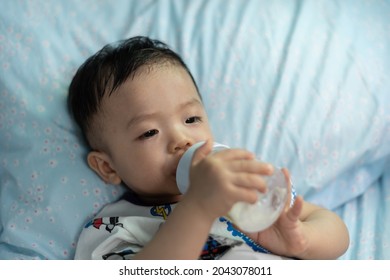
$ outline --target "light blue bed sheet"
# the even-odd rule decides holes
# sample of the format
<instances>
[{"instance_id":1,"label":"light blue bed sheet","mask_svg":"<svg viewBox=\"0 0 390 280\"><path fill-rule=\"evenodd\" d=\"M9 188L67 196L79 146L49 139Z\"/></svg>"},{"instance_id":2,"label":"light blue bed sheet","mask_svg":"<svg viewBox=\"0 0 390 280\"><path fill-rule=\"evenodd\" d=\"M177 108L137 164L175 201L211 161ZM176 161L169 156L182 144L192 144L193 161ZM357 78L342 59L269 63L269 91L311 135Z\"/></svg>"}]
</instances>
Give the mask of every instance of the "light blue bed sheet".
<instances>
[{"instance_id":1,"label":"light blue bed sheet","mask_svg":"<svg viewBox=\"0 0 390 280\"><path fill-rule=\"evenodd\" d=\"M390 259L390 164L390 38L390 1L321 0L317 1L227 1L223 0L121 1L15 1L2 1L0 12L0 259L71 259L83 224L107 203L118 199L124 191L122 187L106 185L86 166L85 159L87 150L80 138L80 133L66 111L67 88L75 71L84 60L107 43L137 35L145 35L165 41L184 58L198 83L216 140L233 147L244 147L256 153L260 159L289 168L296 190L306 199L336 211L345 221L350 231L351 246L342 259Z\"/></svg>"},{"instance_id":2,"label":"light blue bed sheet","mask_svg":"<svg viewBox=\"0 0 390 280\"><path fill-rule=\"evenodd\" d=\"M374 181L364 193L355 199L351 200L335 210L344 220L349 230L351 240L349 249L341 259L390 259L390 240L389 236L390 232L390 171L390 162L388 160L385 172L375 182Z\"/></svg>"}]
</instances>

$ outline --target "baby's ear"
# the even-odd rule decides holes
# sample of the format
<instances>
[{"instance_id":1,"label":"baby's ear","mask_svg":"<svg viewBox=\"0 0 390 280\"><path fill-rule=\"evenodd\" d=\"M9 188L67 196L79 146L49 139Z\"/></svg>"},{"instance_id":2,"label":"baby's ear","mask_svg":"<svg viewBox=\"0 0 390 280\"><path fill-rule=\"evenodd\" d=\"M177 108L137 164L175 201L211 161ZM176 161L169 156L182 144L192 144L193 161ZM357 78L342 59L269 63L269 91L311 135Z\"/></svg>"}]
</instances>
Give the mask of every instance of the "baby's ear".
<instances>
[{"instance_id":1,"label":"baby's ear","mask_svg":"<svg viewBox=\"0 0 390 280\"><path fill-rule=\"evenodd\" d=\"M118 185L121 183L121 179L115 170L115 169L112 168L110 163L109 158L104 152L94 151L90 151L87 157L87 161L90 168L94 170L105 182L111 184Z\"/></svg>"}]
</instances>

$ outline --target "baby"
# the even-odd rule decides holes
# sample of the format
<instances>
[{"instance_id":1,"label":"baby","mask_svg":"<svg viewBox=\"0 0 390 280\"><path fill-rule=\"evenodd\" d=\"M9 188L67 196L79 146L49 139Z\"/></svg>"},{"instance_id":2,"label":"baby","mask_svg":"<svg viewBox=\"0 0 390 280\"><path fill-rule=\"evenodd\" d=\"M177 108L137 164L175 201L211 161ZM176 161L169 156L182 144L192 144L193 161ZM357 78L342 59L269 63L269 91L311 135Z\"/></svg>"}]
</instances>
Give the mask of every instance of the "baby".
<instances>
[{"instance_id":1,"label":"baby","mask_svg":"<svg viewBox=\"0 0 390 280\"><path fill-rule=\"evenodd\" d=\"M349 236L346 226L335 213L304 201L299 195L291 206L288 200L282 214L275 224L263 231L254 233L245 232L224 218L234 204L239 201L256 203L258 191L265 192L267 188L263 177L273 174L273 165L255 160L254 154L242 149L229 149L211 154L213 137L202 100L195 81L182 59L162 42L144 37L134 37L105 47L86 61L78 70L70 85L68 101L71 113L80 127L91 150L87 157L88 164L107 184L124 184L129 190L120 201L108 205L91 221L87 223L82 232L76 250L76 259L217 259L239 242L254 252L270 252L274 254L302 259L330 259L340 257L349 246ZM185 151L194 144L201 141L207 141L194 153L190 172L190 187L185 195L180 194L176 182L176 171L179 160ZM290 182L288 171L284 169L286 180Z\"/></svg>"}]
</instances>

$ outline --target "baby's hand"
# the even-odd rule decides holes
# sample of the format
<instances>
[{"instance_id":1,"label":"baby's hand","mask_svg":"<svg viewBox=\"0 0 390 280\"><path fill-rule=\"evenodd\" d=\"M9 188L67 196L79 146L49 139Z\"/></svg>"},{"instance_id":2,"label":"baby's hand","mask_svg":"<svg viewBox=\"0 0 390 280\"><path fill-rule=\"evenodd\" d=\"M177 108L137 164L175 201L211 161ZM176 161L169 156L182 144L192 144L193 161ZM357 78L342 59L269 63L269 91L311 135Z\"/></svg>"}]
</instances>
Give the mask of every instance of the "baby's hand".
<instances>
[{"instance_id":1,"label":"baby's hand","mask_svg":"<svg viewBox=\"0 0 390 280\"><path fill-rule=\"evenodd\" d=\"M228 149L212 153L212 142L208 140L205 144L198 148L194 155L190 172L190 186L187 195L199 204L206 213L214 218L225 215L237 201L241 201L255 203L257 199L257 191L266 192L266 185L263 176L268 176L272 174L273 168L271 165L257 161L252 153L241 149Z\"/></svg>"},{"instance_id":2,"label":"baby's hand","mask_svg":"<svg viewBox=\"0 0 390 280\"><path fill-rule=\"evenodd\" d=\"M270 227L265 230L258 233L248 233L248 236L257 241L263 246L276 254L288 256L296 256L307 249L308 245L308 239L304 229L303 228L303 224L300 218L303 206L305 202L301 196L298 196L295 201L292 207L290 207L290 199L287 200L284 210L276 222ZM289 174L286 169L282 169L288 183L289 192L291 192L291 183Z\"/></svg>"}]
</instances>

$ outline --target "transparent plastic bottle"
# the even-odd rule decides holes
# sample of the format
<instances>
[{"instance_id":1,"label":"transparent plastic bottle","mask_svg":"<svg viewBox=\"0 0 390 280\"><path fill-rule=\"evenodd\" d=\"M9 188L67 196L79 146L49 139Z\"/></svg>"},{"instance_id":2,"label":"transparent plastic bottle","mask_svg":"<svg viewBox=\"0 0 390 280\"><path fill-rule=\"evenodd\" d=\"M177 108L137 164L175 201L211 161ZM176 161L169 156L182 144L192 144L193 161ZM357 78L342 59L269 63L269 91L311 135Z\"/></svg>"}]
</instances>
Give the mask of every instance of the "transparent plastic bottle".
<instances>
[{"instance_id":1,"label":"transparent plastic bottle","mask_svg":"<svg viewBox=\"0 0 390 280\"><path fill-rule=\"evenodd\" d=\"M267 188L267 192L265 193L258 192L258 199L256 203L252 204L244 202L237 202L231 209L226 217L228 219L243 230L249 232L257 232L265 229L272 225L277 219L284 208L287 199L288 187L284 174L280 169L274 168L273 175L265 177ZM189 186L189 172L193 155L196 149L200 147L205 142L199 142L190 147L183 155L179 162L176 174L176 180L180 191L184 194L187 190ZM218 143L214 143L212 153L226 149L230 147Z\"/></svg>"}]
</instances>

